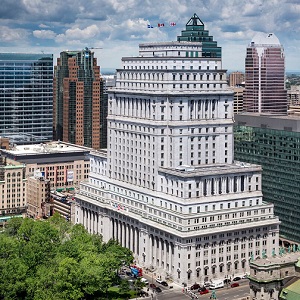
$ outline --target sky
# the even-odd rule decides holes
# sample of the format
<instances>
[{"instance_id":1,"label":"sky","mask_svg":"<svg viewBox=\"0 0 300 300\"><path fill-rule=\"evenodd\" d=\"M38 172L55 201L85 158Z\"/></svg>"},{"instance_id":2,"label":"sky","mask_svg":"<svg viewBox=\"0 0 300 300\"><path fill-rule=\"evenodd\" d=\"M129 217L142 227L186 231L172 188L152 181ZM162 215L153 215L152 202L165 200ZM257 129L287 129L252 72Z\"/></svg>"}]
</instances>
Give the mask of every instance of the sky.
<instances>
[{"instance_id":1,"label":"sky","mask_svg":"<svg viewBox=\"0 0 300 300\"><path fill-rule=\"evenodd\" d=\"M0 11L0 52L54 53L55 62L61 51L68 50L80 50L86 47L103 49L93 49L101 68L121 68L121 58L127 56L138 56L138 44L148 42L175 41L195 12L205 25L205 27L222 48L223 68L232 71L243 71L247 46L257 32L274 33L284 47L287 71L300 71L300 0L151 0L1 0ZM169 26L170 22L175 22L177 26ZM158 27L158 23L164 23L165 27ZM148 23L154 27L147 29Z\"/></svg>"}]
</instances>

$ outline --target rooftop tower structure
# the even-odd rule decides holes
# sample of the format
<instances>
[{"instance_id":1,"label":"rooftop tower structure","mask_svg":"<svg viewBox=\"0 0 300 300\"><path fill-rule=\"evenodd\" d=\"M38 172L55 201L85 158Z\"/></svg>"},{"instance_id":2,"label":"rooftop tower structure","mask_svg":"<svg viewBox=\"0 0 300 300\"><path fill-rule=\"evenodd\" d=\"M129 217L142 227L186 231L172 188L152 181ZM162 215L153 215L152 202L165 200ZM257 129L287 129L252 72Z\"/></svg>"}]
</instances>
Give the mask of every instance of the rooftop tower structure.
<instances>
[{"instance_id":1,"label":"rooftop tower structure","mask_svg":"<svg viewBox=\"0 0 300 300\"><path fill-rule=\"evenodd\" d=\"M263 251L269 254L277 249L279 221L273 214L273 205L263 201L261 189L261 167L253 164L244 164L233 160L233 92L227 87L226 72L222 67L221 52L215 41L212 49L203 41L182 40L193 25L195 37L209 36L198 16L194 15L188 22L177 42L140 43L138 56L122 58L123 67L117 70L116 86L108 92L108 152L93 151L90 155L90 173L88 182L82 182L76 198L77 203L76 222L84 224L89 232L102 234L105 241L114 238L134 252L136 263L155 272L159 276L187 284L237 274L243 274L249 270L248 262L251 255L260 256Z\"/></svg>"},{"instance_id":2,"label":"rooftop tower structure","mask_svg":"<svg viewBox=\"0 0 300 300\"><path fill-rule=\"evenodd\" d=\"M245 62L245 80L244 103L244 111L249 112L253 112L263 114L287 114L287 92L285 88L285 60L283 47L274 33L264 34L266 33L258 33L253 39L248 47Z\"/></svg>"}]
</instances>

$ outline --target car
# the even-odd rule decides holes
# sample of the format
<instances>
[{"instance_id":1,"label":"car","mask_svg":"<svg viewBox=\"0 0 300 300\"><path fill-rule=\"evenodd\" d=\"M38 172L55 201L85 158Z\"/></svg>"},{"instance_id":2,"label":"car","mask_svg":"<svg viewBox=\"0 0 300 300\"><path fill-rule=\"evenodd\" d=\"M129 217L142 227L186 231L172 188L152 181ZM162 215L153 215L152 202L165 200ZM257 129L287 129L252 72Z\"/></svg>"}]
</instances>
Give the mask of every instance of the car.
<instances>
[{"instance_id":1,"label":"car","mask_svg":"<svg viewBox=\"0 0 300 300\"><path fill-rule=\"evenodd\" d=\"M200 292L200 296L201 295L209 293L209 290L205 288L201 288L203 289L200 289L199 294Z\"/></svg>"},{"instance_id":2,"label":"car","mask_svg":"<svg viewBox=\"0 0 300 300\"><path fill-rule=\"evenodd\" d=\"M156 285L152 283L148 286L150 286L150 288L155 289L156 287Z\"/></svg>"},{"instance_id":3,"label":"car","mask_svg":"<svg viewBox=\"0 0 300 300\"><path fill-rule=\"evenodd\" d=\"M207 281L205 282L204 283L204 287L210 287L211 283L212 282Z\"/></svg>"},{"instance_id":4,"label":"car","mask_svg":"<svg viewBox=\"0 0 300 300\"><path fill-rule=\"evenodd\" d=\"M163 292L162 291L160 287L156 287L155 290L157 293Z\"/></svg>"},{"instance_id":5,"label":"car","mask_svg":"<svg viewBox=\"0 0 300 300\"><path fill-rule=\"evenodd\" d=\"M233 278L233 281L237 281L241 280L241 277L237 277Z\"/></svg>"},{"instance_id":6,"label":"car","mask_svg":"<svg viewBox=\"0 0 300 300\"><path fill-rule=\"evenodd\" d=\"M242 276L242 279L248 279L248 275L246 274Z\"/></svg>"},{"instance_id":7,"label":"car","mask_svg":"<svg viewBox=\"0 0 300 300\"><path fill-rule=\"evenodd\" d=\"M141 278L141 282L145 283L147 286L149 283L149 281L145 278Z\"/></svg>"},{"instance_id":8,"label":"car","mask_svg":"<svg viewBox=\"0 0 300 300\"><path fill-rule=\"evenodd\" d=\"M231 284L231 288L238 287L239 285L239 283L237 282L235 282Z\"/></svg>"},{"instance_id":9,"label":"car","mask_svg":"<svg viewBox=\"0 0 300 300\"><path fill-rule=\"evenodd\" d=\"M196 283L194 284L190 287L190 290L195 290L200 288L200 285Z\"/></svg>"},{"instance_id":10,"label":"car","mask_svg":"<svg viewBox=\"0 0 300 300\"><path fill-rule=\"evenodd\" d=\"M148 297L149 295L149 293L143 290L140 290L139 292L139 296L142 297Z\"/></svg>"},{"instance_id":11,"label":"car","mask_svg":"<svg viewBox=\"0 0 300 300\"><path fill-rule=\"evenodd\" d=\"M161 279L157 278L156 281L157 283L161 284L163 281Z\"/></svg>"},{"instance_id":12,"label":"car","mask_svg":"<svg viewBox=\"0 0 300 300\"><path fill-rule=\"evenodd\" d=\"M168 283L166 281L162 281L161 284L161 285L166 286L168 286Z\"/></svg>"},{"instance_id":13,"label":"car","mask_svg":"<svg viewBox=\"0 0 300 300\"><path fill-rule=\"evenodd\" d=\"M228 279L224 279L224 282L223 280L224 284L230 284L231 280L227 278Z\"/></svg>"}]
</instances>

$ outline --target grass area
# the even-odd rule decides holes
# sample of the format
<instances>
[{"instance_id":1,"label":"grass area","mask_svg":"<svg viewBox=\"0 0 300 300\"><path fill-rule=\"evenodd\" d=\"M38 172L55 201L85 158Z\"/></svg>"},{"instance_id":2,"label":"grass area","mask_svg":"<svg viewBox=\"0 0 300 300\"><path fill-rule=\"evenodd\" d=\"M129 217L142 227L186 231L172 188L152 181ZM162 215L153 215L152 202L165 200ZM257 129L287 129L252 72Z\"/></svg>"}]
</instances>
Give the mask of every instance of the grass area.
<instances>
[{"instance_id":1,"label":"grass area","mask_svg":"<svg viewBox=\"0 0 300 300\"><path fill-rule=\"evenodd\" d=\"M126 293L122 293L120 292L118 287L112 287L108 289L108 294L106 299L122 300L125 299L131 299L136 297L136 292L134 290L130 290L130 291Z\"/></svg>"}]
</instances>

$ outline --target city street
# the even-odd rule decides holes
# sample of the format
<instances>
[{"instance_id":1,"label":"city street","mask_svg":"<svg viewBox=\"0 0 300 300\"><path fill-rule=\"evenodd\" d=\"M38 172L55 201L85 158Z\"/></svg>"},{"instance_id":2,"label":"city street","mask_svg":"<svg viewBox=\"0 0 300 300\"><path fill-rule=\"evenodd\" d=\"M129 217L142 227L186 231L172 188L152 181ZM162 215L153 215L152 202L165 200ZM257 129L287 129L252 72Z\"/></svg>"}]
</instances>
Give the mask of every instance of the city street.
<instances>
[{"instance_id":1,"label":"city street","mask_svg":"<svg viewBox=\"0 0 300 300\"><path fill-rule=\"evenodd\" d=\"M163 290L159 293L151 293L151 288L149 292L151 297L143 298L144 299L166 300L171 299L177 300L182 299L192 299L192 296L187 293L183 292L181 287L173 283L173 288L163 286L155 282L155 277L152 282ZM246 278L239 281L240 287L231 288L229 284L229 288L224 287L216 290L216 295L218 300L230 300L239 299L243 297L249 296L250 293L249 288L249 282ZM198 298L198 299L209 300L211 295L211 289L208 294L202 295L201 296L199 292L195 292ZM147 278L151 284L152 281L152 276L148 274L144 274L143 277Z\"/></svg>"}]
</instances>

